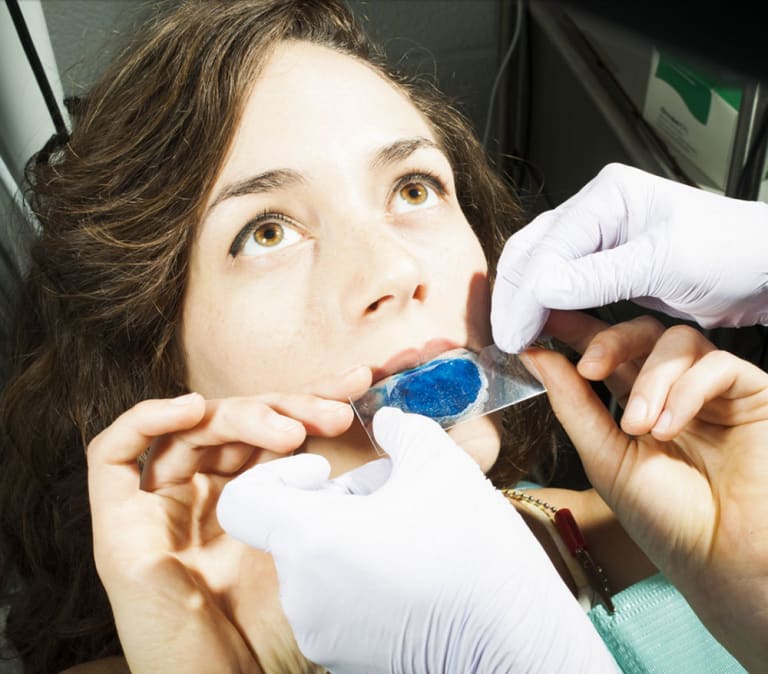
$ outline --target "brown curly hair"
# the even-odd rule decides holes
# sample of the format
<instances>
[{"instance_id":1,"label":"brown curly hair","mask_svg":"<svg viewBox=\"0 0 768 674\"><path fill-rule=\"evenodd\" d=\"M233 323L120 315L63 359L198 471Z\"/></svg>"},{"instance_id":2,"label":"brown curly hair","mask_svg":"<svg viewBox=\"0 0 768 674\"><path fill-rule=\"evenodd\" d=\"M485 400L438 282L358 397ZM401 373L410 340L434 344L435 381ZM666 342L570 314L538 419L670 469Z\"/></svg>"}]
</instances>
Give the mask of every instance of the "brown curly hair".
<instances>
[{"instance_id":1,"label":"brown curly hair","mask_svg":"<svg viewBox=\"0 0 768 674\"><path fill-rule=\"evenodd\" d=\"M185 391L185 365L178 332L191 244L206 201L232 141L250 87L274 45L288 39L311 41L364 60L398 84L430 122L453 167L460 204L485 247L492 268L503 240L521 224L521 210L509 187L495 174L469 124L431 84L392 73L341 0L240 0L233 2L186 0L142 30L77 107L69 141L33 158L27 167L28 201L40 224L19 302L10 375L1 399L0 516L2 523L2 578L13 572L20 582L13 595L5 635L30 672L52 671L121 652L108 599L94 568L84 449L91 438L141 399L175 396ZM509 422L518 439L506 445L494 474L497 481L514 482L552 445L541 400Z\"/></svg>"}]
</instances>

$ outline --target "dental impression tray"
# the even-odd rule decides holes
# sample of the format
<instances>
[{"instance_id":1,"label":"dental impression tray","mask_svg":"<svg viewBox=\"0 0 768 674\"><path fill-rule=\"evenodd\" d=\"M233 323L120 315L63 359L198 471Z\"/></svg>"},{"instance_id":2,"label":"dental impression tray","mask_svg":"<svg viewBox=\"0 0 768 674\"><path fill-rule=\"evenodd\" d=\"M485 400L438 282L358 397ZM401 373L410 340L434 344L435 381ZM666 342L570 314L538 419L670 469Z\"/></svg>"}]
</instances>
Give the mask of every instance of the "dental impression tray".
<instances>
[{"instance_id":1,"label":"dental impression tray","mask_svg":"<svg viewBox=\"0 0 768 674\"><path fill-rule=\"evenodd\" d=\"M492 345L476 353L466 349L451 350L420 366L398 373L378 382L361 397L350 403L377 451L381 452L373 437L372 420L376 411L385 406L395 407L405 412L420 414L431 418L446 429L463 422L507 407L544 392L544 387L531 376L516 356L503 353Z\"/></svg>"}]
</instances>

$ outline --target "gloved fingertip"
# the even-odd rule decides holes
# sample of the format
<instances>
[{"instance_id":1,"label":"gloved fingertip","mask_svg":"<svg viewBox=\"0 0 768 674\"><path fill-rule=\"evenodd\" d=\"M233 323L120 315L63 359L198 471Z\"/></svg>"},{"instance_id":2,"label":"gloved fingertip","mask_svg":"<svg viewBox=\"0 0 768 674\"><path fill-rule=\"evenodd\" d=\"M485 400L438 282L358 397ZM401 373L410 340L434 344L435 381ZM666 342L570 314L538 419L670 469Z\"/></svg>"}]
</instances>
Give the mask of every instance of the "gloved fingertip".
<instances>
[{"instance_id":1,"label":"gloved fingertip","mask_svg":"<svg viewBox=\"0 0 768 674\"><path fill-rule=\"evenodd\" d=\"M378 444L386 451L386 447L395 443L398 434L397 425L405 417L405 413L397 408L385 406L379 409L374 415L372 422L372 430Z\"/></svg>"},{"instance_id":2,"label":"gloved fingertip","mask_svg":"<svg viewBox=\"0 0 768 674\"><path fill-rule=\"evenodd\" d=\"M530 342L523 338L518 330L509 330L504 326L500 326L496 328L492 327L492 335L495 345L502 351L509 354L516 354L526 348Z\"/></svg>"},{"instance_id":3,"label":"gloved fingertip","mask_svg":"<svg viewBox=\"0 0 768 674\"><path fill-rule=\"evenodd\" d=\"M391 425L406 415L403 411L397 408L389 406L384 406L376 412L373 418L373 426L374 432L386 432L386 429Z\"/></svg>"},{"instance_id":4,"label":"gloved fingertip","mask_svg":"<svg viewBox=\"0 0 768 674\"><path fill-rule=\"evenodd\" d=\"M315 505L311 499L317 494L316 489L327 480L329 473L329 463L322 457L307 454L280 459L256 466L225 485L216 504L216 516L220 526L229 536L252 547L271 552L276 544L275 533L285 534L286 530L295 531L296 526ZM284 464L276 469L277 462Z\"/></svg>"},{"instance_id":5,"label":"gloved fingertip","mask_svg":"<svg viewBox=\"0 0 768 674\"><path fill-rule=\"evenodd\" d=\"M373 431L377 442L391 458L394 466L399 464L403 458L413 446L417 446L421 453L434 451L436 443L431 441L442 437L446 434L437 422L425 416L414 414L407 414L398 409L387 407L383 407L374 414L373 425Z\"/></svg>"},{"instance_id":6,"label":"gloved fingertip","mask_svg":"<svg viewBox=\"0 0 768 674\"><path fill-rule=\"evenodd\" d=\"M350 495L367 495L375 491L386 482L392 471L392 460L388 457L384 457L369 462L359 467L340 475L324 484L322 489Z\"/></svg>"},{"instance_id":7,"label":"gloved fingertip","mask_svg":"<svg viewBox=\"0 0 768 674\"><path fill-rule=\"evenodd\" d=\"M217 503L217 516L223 529L229 533L235 532L242 523L243 514L256 512L262 507L264 502L272 499L267 494L276 493L281 489L290 488L302 490L315 490L328 480L330 473L330 465L325 457L313 454L300 454L257 465L228 482L223 488ZM242 536L233 534L242 540Z\"/></svg>"},{"instance_id":8,"label":"gloved fingertip","mask_svg":"<svg viewBox=\"0 0 768 674\"><path fill-rule=\"evenodd\" d=\"M229 483L231 485L235 483L242 484L248 483L249 488L257 488L257 485L276 479L280 484L306 490L311 490L318 487L329 478L331 468L327 459L319 454L301 453L260 464L242 474Z\"/></svg>"},{"instance_id":9,"label":"gloved fingertip","mask_svg":"<svg viewBox=\"0 0 768 674\"><path fill-rule=\"evenodd\" d=\"M492 322L492 335L494 342L499 349L507 353L516 354L526 349L538 338L549 316L549 310L539 305L530 302L523 305L523 309L513 312L505 318L500 318L496 322ZM501 315L501 308L498 315Z\"/></svg>"},{"instance_id":10,"label":"gloved fingertip","mask_svg":"<svg viewBox=\"0 0 768 674\"><path fill-rule=\"evenodd\" d=\"M244 494L242 490L236 487L231 489L232 481L223 488L216 505L216 516L220 527L230 536L247 544L264 549L267 547L268 534L263 518L254 517L255 505L251 500L243 498ZM256 526L249 526L252 522Z\"/></svg>"}]
</instances>

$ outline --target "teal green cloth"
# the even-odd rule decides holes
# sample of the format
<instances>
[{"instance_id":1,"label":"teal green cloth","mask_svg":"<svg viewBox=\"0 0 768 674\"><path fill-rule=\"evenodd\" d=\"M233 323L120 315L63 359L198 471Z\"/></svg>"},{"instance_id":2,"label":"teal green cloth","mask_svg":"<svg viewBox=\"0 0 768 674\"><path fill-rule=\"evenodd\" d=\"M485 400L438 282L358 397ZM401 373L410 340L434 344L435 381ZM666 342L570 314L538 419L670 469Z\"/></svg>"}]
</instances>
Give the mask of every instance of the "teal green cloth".
<instances>
[{"instance_id":1,"label":"teal green cloth","mask_svg":"<svg viewBox=\"0 0 768 674\"><path fill-rule=\"evenodd\" d=\"M747 672L705 628L678 590L660 573L628 587L612 597L616 611L612 615L601 605L596 606L587 614L620 667L626 674L743 674ZM522 481L515 486L520 490L540 488L540 484Z\"/></svg>"},{"instance_id":2,"label":"teal green cloth","mask_svg":"<svg viewBox=\"0 0 768 674\"><path fill-rule=\"evenodd\" d=\"M538 489L542 486L533 482L523 480L518 482L515 486L516 489L521 490L534 489Z\"/></svg>"},{"instance_id":3,"label":"teal green cloth","mask_svg":"<svg viewBox=\"0 0 768 674\"><path fill-rule=\"evenodd\" d=\"M742 673L747 672L704 627L683 597L662 574L656 574L612 596L617 611L611 615L601 604L592 609L588 615L605 643L623 671L632 674L660 673L689 674L711 674Z\"/></svg>"}]
</instances>

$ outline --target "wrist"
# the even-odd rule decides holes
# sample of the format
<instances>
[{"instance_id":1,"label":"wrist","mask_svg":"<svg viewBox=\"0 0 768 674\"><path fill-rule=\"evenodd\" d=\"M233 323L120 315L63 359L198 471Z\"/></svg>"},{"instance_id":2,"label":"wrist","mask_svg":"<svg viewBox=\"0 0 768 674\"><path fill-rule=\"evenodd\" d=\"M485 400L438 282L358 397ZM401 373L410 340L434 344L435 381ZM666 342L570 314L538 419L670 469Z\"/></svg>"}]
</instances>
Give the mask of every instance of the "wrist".
<instances>
[{"instance_id":1,"label":"wrist","mask_svg":"<svg viewBox=\"0 0 768 674\"><path fill-rule=\"evenodd\" d=\"M262 674L262 670L242 640L229 623L223 628L210 622L191 618L182 629L171 635L168 623L158 621L145 625L134 623L127 627L118 625L118 633L130 671L134 674L166 674L170 672L183 672L187 674L207 674L214 670L223 674ZM162 624L162 631L153 629Z\"/></svg>"},{"instance_id":2,"label":"wrist","mask_svg":"<svg viewBox=\"0 0 768 674\"><path fill-rule=\"evenodd\" d=\"M111 600L117 631L130 671L135 674L162 674L173 671L195 674L205 674L213 668L223 674L236 674L248 672L261 673L250 650L233 624L216 606L206 600L200 591L194 588L184 598L152 597L146 594L139 594L123 601Z\"/></svg>"}]
</instances>

